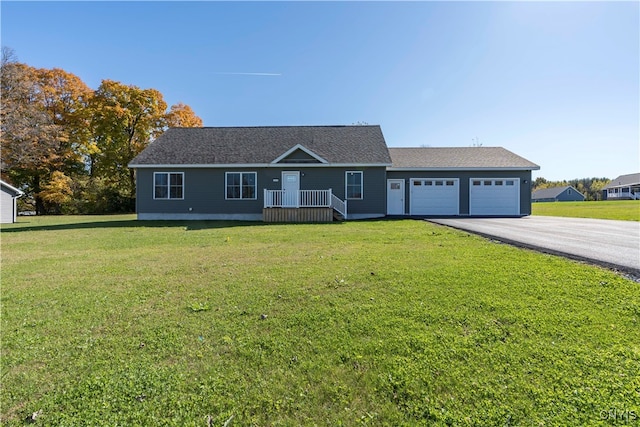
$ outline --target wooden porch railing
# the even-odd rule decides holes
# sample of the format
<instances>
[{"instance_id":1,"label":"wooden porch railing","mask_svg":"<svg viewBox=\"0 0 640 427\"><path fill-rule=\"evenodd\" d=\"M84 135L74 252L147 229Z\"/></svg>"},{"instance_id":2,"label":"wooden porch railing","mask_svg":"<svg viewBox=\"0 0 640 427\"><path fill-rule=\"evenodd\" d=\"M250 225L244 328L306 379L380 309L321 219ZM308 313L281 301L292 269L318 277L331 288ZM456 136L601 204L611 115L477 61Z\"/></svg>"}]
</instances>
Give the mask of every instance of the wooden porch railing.
<instances>
[{"instance_id":1,"label":"wooden porch railing","mask_svg":"<svg viewBox=\"0 0 640 427\"><path fill-rule=\"evenodd\" d=\"M347 216L347 202L343 201L333 194L331 189L325 190L302 190L298 191L272 190L264 189L264 208L302 208L325 207L330 207L339 212L345 219Z\"/></svg>"},{"instance_id":2,"label":"wooden porch railing","mask_svg":"<svg viewBox=\"0 0 640 427\"><path fill-rule=\"evenodd\" d=\"M336 211L342 215L344 219L347 219L347 200L343 201L336 196L332 194L331 195L331 207Z\"/></svg>"}]
</instances>

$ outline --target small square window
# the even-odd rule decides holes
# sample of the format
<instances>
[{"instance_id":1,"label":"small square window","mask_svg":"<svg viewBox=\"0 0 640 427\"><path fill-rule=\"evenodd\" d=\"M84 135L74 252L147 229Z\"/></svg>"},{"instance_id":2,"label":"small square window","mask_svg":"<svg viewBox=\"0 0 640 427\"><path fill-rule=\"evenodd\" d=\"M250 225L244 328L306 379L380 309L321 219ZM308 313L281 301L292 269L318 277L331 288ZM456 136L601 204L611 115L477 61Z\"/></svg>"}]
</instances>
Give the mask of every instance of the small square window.
<instances>
[{"instance_id":1,"label":"small square window","mask_svg":"<svg viewBox=\"0 0 640 427\"><path fill-rule=\"evenodd\" d=\"M501 180L496 180L495 183L496 186L501 186L503 185L503 181Z\"/></svg>"},{"instance_id":2,"label":"small square window","mask_svg":"<svg viewBox=\"0 0 640 427\"><path fill-rule=\"evenodd\" d=\"M493 182L494 181L489 180L485 180L484 182L484 186L491 186Z\"/></svg>"},{"instance_id":3,"label":"small square window","mask_svg":"<svg viewBox=\"0 0 640 427\"><path fill-rule=\"evenodd\" d=\"M479 186L481 185L481 181L477 180L474 180L472 183L473 186Z\"/></svg>"},{"instance_id":4,"label":"small square window","mask_svg":"<svg viewBox=\"0 0 640 427\"><path fill-rule=\"evenodd\" d=\"M514 185L514 181L512 180L507 180L506 183L507 186L512 186Z\"/></svg>"},{"instance_id":5,"label":"small square window","mask_svg":"<svg viewBox=\"0 0 640 427\"><path fill-rule=\"evenodd\" d=\"M184 172L154 172L154 199L163 199L167 200L176 199L183 199L184 176Z\"/></svg>"},{"instance_id":6,"label":"small square window","mask_svg":"<svg viewBox=\"0 0 640 427\"><path fill-rule=\"evenodd\" d=\"M454 186L455 184L455 182L450 180L448 181L446 181L446 185L449 186Z\"/></svg>"},{"instance_id":7,"label":"small square window","mask_svg":"<svg viewBox=\"0 0 640 427\"><path fill-rule=\"evenodd\" d=\"M438 186L443 186L444 182L442 181L435 181L435 185Z\"/></svg>"}]
</instances>

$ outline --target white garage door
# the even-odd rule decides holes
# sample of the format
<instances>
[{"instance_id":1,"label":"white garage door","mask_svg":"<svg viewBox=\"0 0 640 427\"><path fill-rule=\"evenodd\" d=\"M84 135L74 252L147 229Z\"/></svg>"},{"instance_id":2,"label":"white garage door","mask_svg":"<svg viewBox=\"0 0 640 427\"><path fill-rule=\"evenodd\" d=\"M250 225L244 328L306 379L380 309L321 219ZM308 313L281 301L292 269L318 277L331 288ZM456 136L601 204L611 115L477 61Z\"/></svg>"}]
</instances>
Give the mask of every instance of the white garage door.
<instances>
[{"instance_id":1,"label":"white garage door","mask_svg":"<svg viewBox=\"0 0 640 427\"><path fill-rule=\"evenodd\" d=\"M459 179L454 179L412 178L410 181L410 215L459 215Z\"/></svg>"},{"instance_id":2,"label":"white garage door","mask_svg":"<svg viewBox=\"0 0 640 427\"><path fill-rule=\"evenodd\" d=\"M520 180L516 178L478 178L470 180L470 215L520 215Z\"/></svg>"}]
</instances>

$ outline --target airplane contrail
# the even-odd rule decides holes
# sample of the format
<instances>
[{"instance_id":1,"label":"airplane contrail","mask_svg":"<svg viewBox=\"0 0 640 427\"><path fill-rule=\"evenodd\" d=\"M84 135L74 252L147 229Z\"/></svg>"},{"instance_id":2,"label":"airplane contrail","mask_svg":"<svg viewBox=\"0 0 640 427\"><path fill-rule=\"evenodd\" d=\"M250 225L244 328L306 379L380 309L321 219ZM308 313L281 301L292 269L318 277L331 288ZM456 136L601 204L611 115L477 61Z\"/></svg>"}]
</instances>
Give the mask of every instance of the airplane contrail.
<instances>
[{"instance_id":1,"label":"airplane contrail","mask_svg":"<svg viewBox=\"0 0 640 427\"><path fill-rule=\"evenodd\" d=\"M216 72L213 74L224 75L236 75L257 76L282 76L282 74L280 73L274 73L252 72Z\"/></svg>"}]
</instances>

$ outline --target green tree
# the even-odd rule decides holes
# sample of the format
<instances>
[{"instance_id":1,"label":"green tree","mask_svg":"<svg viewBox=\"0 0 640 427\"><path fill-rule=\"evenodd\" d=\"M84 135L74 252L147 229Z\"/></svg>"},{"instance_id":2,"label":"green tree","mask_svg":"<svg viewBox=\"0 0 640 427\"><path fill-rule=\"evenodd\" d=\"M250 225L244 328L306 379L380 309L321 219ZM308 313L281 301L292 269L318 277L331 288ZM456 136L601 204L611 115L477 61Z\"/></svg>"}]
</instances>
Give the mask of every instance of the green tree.
<instances>
[{"instance_id":1,"label":"green tree","mask_svg":"<svg viewBox=\"0 0 640 427\"><path fill-rule=\"evenodd\" d=\"M605 178L601 179L596 179L592 182L591 187L591 200L602 200L602 194L603 188L611 181L608 179L603 179Z\"/></svg>"}]
</instances>

